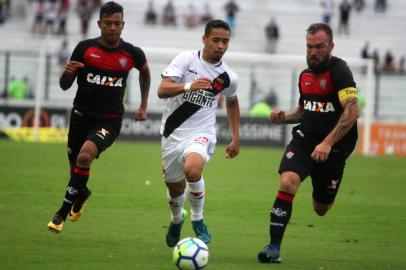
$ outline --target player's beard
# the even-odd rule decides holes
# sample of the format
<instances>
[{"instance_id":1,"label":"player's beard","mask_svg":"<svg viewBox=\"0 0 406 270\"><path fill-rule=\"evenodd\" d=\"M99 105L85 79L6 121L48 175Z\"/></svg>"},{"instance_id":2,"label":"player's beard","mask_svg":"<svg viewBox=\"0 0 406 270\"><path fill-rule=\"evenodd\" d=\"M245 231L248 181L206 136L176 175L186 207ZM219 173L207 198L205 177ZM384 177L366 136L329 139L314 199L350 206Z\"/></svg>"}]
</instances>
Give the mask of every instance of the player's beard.
<instances>
[{"instance_id":1,"label":"player's beard","mask_svg":"<svg viewBox=\"0 0 406 270\"><path fill-rule=\"evenodd\" d=\"M320 61L317 57L307 58L307 63L309 68L316 71L318 70L322 70L328 65L330 58L329 54L322 59ZM317 61L314 61L315 60Z\"/></svg>"}]
</instances>

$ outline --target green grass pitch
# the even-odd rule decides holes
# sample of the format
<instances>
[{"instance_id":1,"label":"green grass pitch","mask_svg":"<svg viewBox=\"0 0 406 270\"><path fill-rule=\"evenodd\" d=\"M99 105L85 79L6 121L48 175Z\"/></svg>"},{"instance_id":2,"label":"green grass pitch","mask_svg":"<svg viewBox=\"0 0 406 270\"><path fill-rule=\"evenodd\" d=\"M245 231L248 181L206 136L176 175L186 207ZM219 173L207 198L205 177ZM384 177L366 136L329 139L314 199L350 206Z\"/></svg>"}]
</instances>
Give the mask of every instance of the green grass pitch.
<instances>
[{"instance_id":1,"label":"green grass pitch","mask_svg":"<svg viewBox=\"0 0 406 270\"><path fill-rule=\"evenodd\" d=\"M276 194L279 180L277 172L282 149L242 147L239 157L233 160L224 159L224 145L218 145L215 155L206 167L204 173L207 190L205 218L213 237L210 248L210 261L207 269L216 270L289 269L340 270L357 269L406 269L406 159L397 157L365 157L354 155L349 159L341 188L334 207L325 217L318 217L312 210L310 180L306 180L295 198L292 218L286 232L282 250L283 263L279 265L261 265L256 260L257 253L268 241L268 227L269 211ZM0 140L0 269L8 270L13 269L110 269L165 270L176 269L171 261L172 249L166 247L164 239L169 219L165 188L161 176L160 147L158 143L142 143L118 142L97 160L92 168L89 184L94 193L86 206L85 213L77 223L66 222L64 231L59 236L47 231L46 225L61 203L68 178L68 164L64 144L19 143ZM185 222L182 238L193 235L190 222Z\"/></svg>"}]
</instances>

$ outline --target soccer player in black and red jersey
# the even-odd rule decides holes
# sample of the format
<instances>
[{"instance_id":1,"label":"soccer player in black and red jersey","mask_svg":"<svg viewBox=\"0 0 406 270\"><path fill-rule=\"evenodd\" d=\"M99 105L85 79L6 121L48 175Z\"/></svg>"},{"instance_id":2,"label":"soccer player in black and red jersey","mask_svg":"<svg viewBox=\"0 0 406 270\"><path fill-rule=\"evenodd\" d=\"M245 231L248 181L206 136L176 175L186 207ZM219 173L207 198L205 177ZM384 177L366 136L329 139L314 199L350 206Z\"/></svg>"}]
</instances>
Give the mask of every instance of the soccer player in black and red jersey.
<instances>
[{"instance_id":1,"label":"soccer player in black and red jersey","mask_svg":"<svg viewBox=\"0 0 406 270\"><path fill-rule=\"evenodd\" d=\"M302 181L308 176L312 178L313 194L313 207L318 216L324 216L333 204L342 180L346 160L354 149L357 139L357 119L360 114L357 98L357 90L352 73L346 63L342 59L332 56L332 51L334 47L332 30L327 24L318 23L310 25L307 31L306 41L307 45L307 60L308 68L301 73L299 79L299 87L300 95L298 106L291 112L287 113L278 109L273 110L269 117L271 122L275 124L284 124L299 123L293 129L291 142L287 145L279 167L280 179L280 186L270 214L270 242L258 255L258 260L263 263L281 263L280 249L283 236L292 212L292 203Z\"/></svg>"},{"instance_id":2,"label":"soccer player in black and red jersey","mask_svg":"<svg viewBox=\"0 0 406 270\"><path fill-rule=\"evenodd\" d=\"M105 3L101 8L98 25L102 33L98 38L81 41L76 47L60 78L59 85L64 90L70 88L76 78L77 79L78 89L74 100L71 114L68 138L68 155L71 171L70 178L61 208L56 213L48 224L48 230L59 234L63 229L68 213L71 221L77 221L82 214L84 204L91 194L90 190L87 186L92 162L107 148L114 142L120 132L124 110L123 99L125 91L127 78L130 70L135 67L139 72L139 81L141 96L141 103L134 116L136 121L145 121L147 116L147 104L150 85L150 73L144 52L140 49L122 40L120 36L124 26L123 13L123 7L113 1Z\"/></svg>"}]
</instances>

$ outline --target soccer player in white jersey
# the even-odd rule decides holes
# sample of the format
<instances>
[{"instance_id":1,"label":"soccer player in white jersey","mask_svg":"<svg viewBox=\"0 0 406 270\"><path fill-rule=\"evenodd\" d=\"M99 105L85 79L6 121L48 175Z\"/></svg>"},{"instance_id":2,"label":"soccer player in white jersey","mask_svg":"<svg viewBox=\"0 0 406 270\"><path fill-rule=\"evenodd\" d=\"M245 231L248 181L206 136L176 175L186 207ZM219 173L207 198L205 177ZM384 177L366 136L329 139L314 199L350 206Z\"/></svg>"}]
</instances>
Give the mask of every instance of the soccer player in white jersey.
<instances>
[{"instance_id":1,"label":"soccer player in white jersey","mask_svg":"<svg viewBox=\"0 0 406 270\"><path fill-rule=\"evenodd\" d=\"M162 154L164 179L168 190L167 195L171 216L171 220L166 237L166 242L169 247L174 247L180 238L181 228L188 212L183 208L185 199L189 200L191 211L191 220L196 236L206 243L210 242L211 236L203 219L203 212L205 196L205 184L202 174L204 166L210 159L214 151L216 142L216 132L215 128L218 99L222 93L226 98L226 105L232 139L225 149L227 158L233 158L238 155L240 146L239 137L239 130L240 114L237 93L238 77L221 58L227 50L230 39L230 29L228 24L221 20L211 20L206 25L202 41L204 46L202 50L196 51L184 52L175 57L162 74L162 79L158 91L158 97L166 99L166 105L163 113L161 129L162 139Z\"/></svg>"}]
</instances>

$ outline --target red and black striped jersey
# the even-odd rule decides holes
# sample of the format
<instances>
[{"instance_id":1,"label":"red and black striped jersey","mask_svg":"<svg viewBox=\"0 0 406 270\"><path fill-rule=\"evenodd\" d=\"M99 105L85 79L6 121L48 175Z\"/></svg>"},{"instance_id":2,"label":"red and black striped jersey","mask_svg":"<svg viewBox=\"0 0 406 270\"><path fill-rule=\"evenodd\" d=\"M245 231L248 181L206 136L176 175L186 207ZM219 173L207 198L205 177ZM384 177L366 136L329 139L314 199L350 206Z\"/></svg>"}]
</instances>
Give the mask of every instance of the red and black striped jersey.
<instances>
[{"instance_id":1,"label":"red and black striped jersey","mask_svg":"<svg viewBox=\"0 0 406 270\"><path fill-rule=\"evenodd\" d=\"M123 100L129 71L133 68L140 70L146 62L146 58L143 50L130 44L122 40L119 46L115 48L108 48L104 46L95 39L89 39L80 42L76 47L72 53L71 60L80 62L84 64L84 68L79 69L77 76L77 81L78 87L73 104L75 109L81 112L85 115L94 116L121 116L124 112Z\"/></svg>"},{"instance_id":2,"label":"red and black striped jersey","mask_svg":"<svg viewBox=\"0 0 406 270\"><path fill-rule=\"evenodd\" d=\"M309 69L304 70L300 75L299 80L299 89L300 93L299 104L303 109L303 113L299 121L299 125L293 129L293 136L303 138L313 147L321 142L334 128L343 111L339 96L342 92L349 91L356 94L356 85L351 72L345 61L336 57L332 57L329 63L324 69L316 71ZM357 124L354 124L350 131L338 142L332 147L335 149L352 150L355 146L357 138Z\"/></svg>"}]
</instances>

